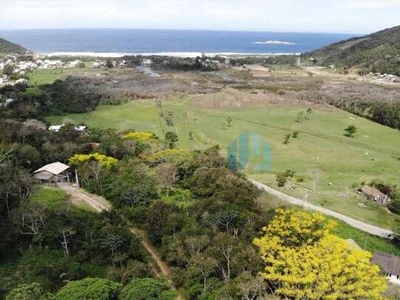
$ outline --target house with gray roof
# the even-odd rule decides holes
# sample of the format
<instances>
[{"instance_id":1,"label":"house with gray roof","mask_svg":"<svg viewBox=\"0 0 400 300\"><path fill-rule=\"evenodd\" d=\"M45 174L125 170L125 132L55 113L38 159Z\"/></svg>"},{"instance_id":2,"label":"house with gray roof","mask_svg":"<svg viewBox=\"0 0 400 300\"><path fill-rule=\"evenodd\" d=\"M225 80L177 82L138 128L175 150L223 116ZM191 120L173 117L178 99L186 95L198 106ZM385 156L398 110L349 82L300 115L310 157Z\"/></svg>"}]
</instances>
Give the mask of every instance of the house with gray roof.
<instances>
[{"instance_id":1,"label":"house with gray roof","mask_svg":"<svg viewBox=\"0 0 400 300\"><path fill-rule=\"evenodd\" d=\"M379 265L388 278L391 283L395 284L400 285L400 257L395 256L388 254L376 252L373 255L371 262L375 264Z\"/></svg>"},{"instance_id":2,"label":"house with gray roof","mask_svg":"<svg viewBox=\"0 0 400 300\"><path fill-rule=\"evenodd\" d=\"M364 196L372 199L379 204L383 206L387 206L390 201L390 198L386 195L377 189L373 187L366 185L364 186L363 186L359 189L359 193Z\"/></svg>"}]
</instances>

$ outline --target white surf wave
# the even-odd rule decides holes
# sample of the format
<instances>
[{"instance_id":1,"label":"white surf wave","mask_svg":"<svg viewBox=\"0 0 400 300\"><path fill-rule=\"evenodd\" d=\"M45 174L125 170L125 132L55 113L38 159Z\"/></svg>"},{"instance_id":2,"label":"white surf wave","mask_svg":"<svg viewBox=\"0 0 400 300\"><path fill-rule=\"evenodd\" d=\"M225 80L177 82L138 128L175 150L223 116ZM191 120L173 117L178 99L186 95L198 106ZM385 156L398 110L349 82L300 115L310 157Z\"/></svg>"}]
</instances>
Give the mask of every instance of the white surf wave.
<instances>
[{"instance_id":1,"label":"white surf wave","mask_svg":"<svg viewBox=\"0 0 400 300\"><path fill-rule=\"evenodd\" d=\"M270 45L296 45L296 43L284 41L273 40L269 40L264 42L259 41L253 42L253 44Z\"/></svg>"},{"instance_id":2,"label":"white surf wave","mask_svg":"<svg viewBox=\"0 0 400 300\"><path fill-rule=\"evenodd\" d=\"M165 52L143 53L128 53L106 52L55 52L51 53L39 53L48 57L68 56L66 57L87 57L110 58L119 58L125 56L139 56L137 55L146 56L158 56L181 57L185 57L194 58L198 56L202 56L203 52ZM226 57L249 56L266 56L289 55L299 55L302 53L248 53L226 52L216 52L212 53L203 53L209 57L217 56Z\"/></svg>"}]
</instances>

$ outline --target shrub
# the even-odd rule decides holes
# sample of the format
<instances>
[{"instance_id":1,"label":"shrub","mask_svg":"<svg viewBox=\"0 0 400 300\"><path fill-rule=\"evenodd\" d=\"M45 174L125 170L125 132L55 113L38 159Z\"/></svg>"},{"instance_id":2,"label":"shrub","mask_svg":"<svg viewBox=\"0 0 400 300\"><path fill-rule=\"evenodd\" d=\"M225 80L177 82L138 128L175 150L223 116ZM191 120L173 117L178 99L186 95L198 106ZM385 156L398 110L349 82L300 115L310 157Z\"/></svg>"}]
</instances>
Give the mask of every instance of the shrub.
<instances>
[{"instance_id":1,"label":"shrub","mask_svg":"<svg viewBox=\"0 0 400 300\"><path fill-rule=\"evenodd\" d=\"M172 300L176 299L178 295L176 291L171 290L169 286L165 283L159 280L154 279L150 278L146 278L142 279L136 279L132 281L126 286L125 286L120 295L120 300L129 300L133 299L138 300Z\"/></svg>"},{"instance_id":2,"label":"shrub","mask_svg":"<svg viewBox=\"0 0 400 300\"><path fill-rule=\"evenodd\" d=\"M400 200L391 200L388 205L388 207L390 211L399 215L400 215Z\"/></svg>"},{"instance_id":3,"label":"shrub","mask_svg":"<svg viewBox=\"0 0 400 300\"><path fill-rule=\"evenodd\" d=\"M276 175L276 179L278 187L284 187L285 183L286 185L287 179L287 175L286 177L284 173L279 173Z\"/></svg>"},{"instance_id":4,"label":"shrub","mask_svg":"<svg viewBox=\"0 0 400 300\"><path fill-rule=\"evenodd\" d=\"M290 139L291 135L292 134L286 134L284 138L283 144L289 144Z\"/></svg>"},{"instance_id":5,"label":"shrub","mask_svg":"<svg viewBox=\"0 0 400 300\"><path fill-rule=\"evenodd\" d=\"M147 132L132 132L125 134L123 137L123 139L127 140L131 140L148 141L155 138L155 136L153 133Z\"/></svg>"},{"instance_id":6,"label":"shrub","mask_svg":"<svg viewBox=\"0 0 400 300\"><path fill-rule=\"evenodd\" d=\"M46 294L42 287L42 285L38 283L34 282L33 283L27 284L23 284L19 285L15 288L7 295L5 299L8 300L29 300L33 299L42 300L47 300L54 299L52 295L50 294Z\"/></svg>"},{"instance_id":7,"label":"shrub","mask_svg":"<svg viewBox=\"0 0 400 300\"><path fill-rule=\"evenodd\" d=\"M344 135L348 137L354 137L354 135L357 131L357 127L353 126L355 125L350 125L346 128L345 129L345 133Z\"/></svg>"},{"instance_id":8,"label":"shrub","mask_svg":"<svg viewBox=\"0 0 400 300\"><path fill-rule=\"evenodd\" d=\"M56 300L74 300L78 299L95 300L106 300L115 299L117 294L118 289L122 286L119 283L105 279L97 278L86 278L84 279L70 282L59 290L56 296Z\"/></svg>"}]
</instances>

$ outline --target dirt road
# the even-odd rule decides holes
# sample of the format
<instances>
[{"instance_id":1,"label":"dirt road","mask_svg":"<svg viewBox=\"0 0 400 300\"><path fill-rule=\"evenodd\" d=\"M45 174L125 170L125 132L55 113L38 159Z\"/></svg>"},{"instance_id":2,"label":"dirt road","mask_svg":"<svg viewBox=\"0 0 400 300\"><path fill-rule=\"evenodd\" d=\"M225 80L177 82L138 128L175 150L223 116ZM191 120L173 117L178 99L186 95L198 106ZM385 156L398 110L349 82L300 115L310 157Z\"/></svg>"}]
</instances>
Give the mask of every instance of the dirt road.
<instances>
[{"instance_id":1,"label":"dirt road","mask_svg":"<svg viewBox=\"0 0 400 300\"><path fill-rule=\"evenodd\" d=\"M88 205L98 212L107 211L112 209L112 207L110 203L102 197L88 193L82 189L75 188L71 185L66 183L58 183L57 186L68 194L70 195L70 199L72 203L77 204L79 204L79 202L84 203Z\"/></svg>"},{"instance_id":2,"label":"dirt road","mask_svg":"<svg viewBox=\"0 0 400 300\"><path fill-rule=\"evenodd\" d=\"M146 235L146 232L132 225L130 221L124 217L122 217L126 222L131 232L135 235L140 238L142 245L154 260L156 263L161 273L161 274L156 270L152 264L151 265L154 269L153 271L157 277L165 277L168 281L172 289L176 290L171 281L168 280L169 275L171 274L171 270L167 264L163 260L157 250ZM58 187L66 192L71 196L71 201L74 203L79 202L83 202L93 208L96 212L108 211L112 209L111 204L107 200L100 196L88 193L82 189L75 188L68 184L58 184ZM180 295L177 299L181 300L183 299Z\"/></svg>"}]
</instances>

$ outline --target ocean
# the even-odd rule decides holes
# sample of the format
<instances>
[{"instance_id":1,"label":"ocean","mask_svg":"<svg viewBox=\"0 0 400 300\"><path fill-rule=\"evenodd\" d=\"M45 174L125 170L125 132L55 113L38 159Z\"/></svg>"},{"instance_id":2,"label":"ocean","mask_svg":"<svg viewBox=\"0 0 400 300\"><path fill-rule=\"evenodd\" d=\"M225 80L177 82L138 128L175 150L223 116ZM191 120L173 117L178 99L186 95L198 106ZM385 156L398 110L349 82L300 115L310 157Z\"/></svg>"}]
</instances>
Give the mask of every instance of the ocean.
<instances>
[{"instance_id":1,"label":"ocean","mask_svg":"<svg viewBox=\"0 0 400 300\"><path fill-rule=\"evenodd\" d=\"M88 55L121 56L127 54L152 54L186 56L194 56L200 53L234 55L251 54L255 55L272 54L295 54L307 52L341 40L356 36L349 34L319 33L257 32L233 31L174 30L132 29L50 29L38 30L0 30L0 37L21 45L35 53L44 54Z\"/></svg>"}]
</instances>

